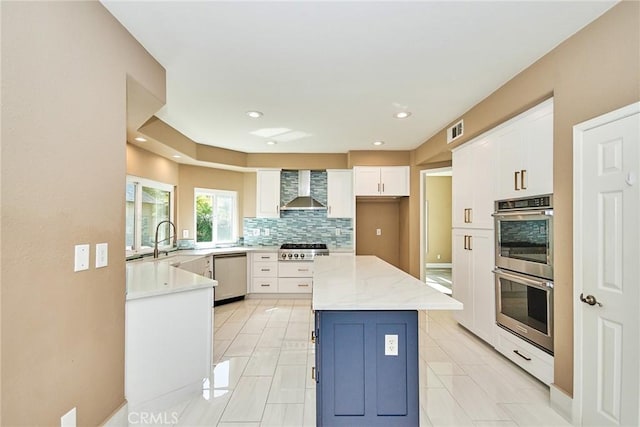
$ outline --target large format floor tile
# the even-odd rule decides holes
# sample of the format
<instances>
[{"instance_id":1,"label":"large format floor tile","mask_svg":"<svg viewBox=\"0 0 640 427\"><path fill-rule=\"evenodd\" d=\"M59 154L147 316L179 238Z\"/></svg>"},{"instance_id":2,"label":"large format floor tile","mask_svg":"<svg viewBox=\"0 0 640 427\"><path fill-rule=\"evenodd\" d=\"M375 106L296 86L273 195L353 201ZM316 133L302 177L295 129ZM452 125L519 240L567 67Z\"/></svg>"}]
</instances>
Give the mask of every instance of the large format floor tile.
<instances>
[{"instance_id":1,"label":"large format floor tile","mask_svg":"<svg viewBox=\"0 0 640 427\"><path fill-rule=\"evenodd\" d=\"M216 307L214 311L214 366L210 377L204 379L201 393L164 411L176 417L178 426L256 427L261 426L314 426L316 414L315 401L315 381L309 376L315 361L314 345L309 341L314 319L308 299L250 299ZM549 406L549 389L458 324L449 312L435 311L419 315L419 347L420 423L421 427L458 426L491 427L564 426L570 425Z\"/></svg>"}]
</instances>

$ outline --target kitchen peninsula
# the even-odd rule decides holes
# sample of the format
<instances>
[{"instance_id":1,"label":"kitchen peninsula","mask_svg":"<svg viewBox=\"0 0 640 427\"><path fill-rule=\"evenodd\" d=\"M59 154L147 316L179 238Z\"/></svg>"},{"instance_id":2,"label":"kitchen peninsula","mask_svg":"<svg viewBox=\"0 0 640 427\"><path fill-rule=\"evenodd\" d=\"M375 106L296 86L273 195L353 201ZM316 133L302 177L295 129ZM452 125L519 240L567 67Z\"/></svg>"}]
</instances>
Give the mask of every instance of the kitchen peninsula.
<instances>
[{"instance_id":1,"label":"kitchen peninsula","mask_svg":"<svg viewBox=\"0 0 640 427\"><path fill-rule=\"evenodd\" d=\"M217 281L171 266L171 257L163 260L127 263L126 268L126 282L127 288L126 305L125 348L125 394L131 410L150 410L170 406L182 397L201 389L202 379L209 375L212 355L212 313L213 289Z\"/></svg>"},{"instance_id":2,"label":"kitchen peninsula","mask_svg":"<svg viewBox=\"0 0 640 427\"><path fill-rule=\"evenodd\" d=\"M374 256L317 257L314 263L314 286L312 307L315 312L315 325L316 363L315 367L316 389L317 425L375 425L414 426L419 425L418 346L418 311L433 310L462 310L461 303Z\"/></svg>"}]
</instances>

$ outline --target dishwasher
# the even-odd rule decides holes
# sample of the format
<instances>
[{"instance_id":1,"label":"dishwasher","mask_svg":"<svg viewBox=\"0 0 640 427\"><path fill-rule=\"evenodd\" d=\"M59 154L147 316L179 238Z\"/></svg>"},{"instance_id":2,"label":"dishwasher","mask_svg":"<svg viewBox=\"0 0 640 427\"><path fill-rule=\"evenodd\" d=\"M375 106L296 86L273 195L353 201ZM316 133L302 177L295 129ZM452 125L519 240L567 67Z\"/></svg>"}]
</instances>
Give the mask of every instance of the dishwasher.
<instances>
[{"instance_id":1,"label":"dishwasher","mask_svg":"<svg viewBox=\"0 0 640 427\"><path fill-rule=\"evenodd\" d=\"M214 255L213 278L219 282L215 290L214 306L219 304L243 299L246 294L247 286L247 257L245 252L234 253Z\"/></svg>"}]
</instances>

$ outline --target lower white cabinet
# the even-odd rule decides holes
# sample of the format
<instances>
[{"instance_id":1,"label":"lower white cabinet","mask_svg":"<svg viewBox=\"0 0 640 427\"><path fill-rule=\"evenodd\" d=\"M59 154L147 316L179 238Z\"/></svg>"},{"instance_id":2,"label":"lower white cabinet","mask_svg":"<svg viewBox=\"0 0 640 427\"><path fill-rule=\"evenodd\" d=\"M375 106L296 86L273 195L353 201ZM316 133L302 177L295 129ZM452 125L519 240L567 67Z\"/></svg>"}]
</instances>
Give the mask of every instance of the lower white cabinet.
<instances>
[{"instance_id":1,"label":"lower white cabinet","mask_svg":"<svg viewBox=\"0 0 640 427\"><path fill-rule=\"evenodd\" d=\"M544 383L549 385L553 382L554 372L554 358L549 354L505 330L495 325L496 330L497 340L495 347L497 350L519 366Z\"/></svg>"},{"instance_id":2,"label":"lower white cabinet","mask_svg":"<svg viewBox=\"0 0 640 427\"><path fill-rule=\"evenodd\" d=\"M452 243L452 296L464 304L463 310L454 312L454 317L459 323L490 344L495 346L496 341L495 298L495 290L494 279L492 271L494 267L494 231L489 229L454 229Z\"/></svg>"},{"instance_id":3,"label":"lower white cabinet","mask_svg":"<svg viewBox=\"0 0 640 427\"><path fill-rule=\"evenodd\" d=\"M278 257L277 252L256 252L250 254L251 264L251 284L250 291L253 293L274 293L278 292Z\"/></svg>"}]
</instances>

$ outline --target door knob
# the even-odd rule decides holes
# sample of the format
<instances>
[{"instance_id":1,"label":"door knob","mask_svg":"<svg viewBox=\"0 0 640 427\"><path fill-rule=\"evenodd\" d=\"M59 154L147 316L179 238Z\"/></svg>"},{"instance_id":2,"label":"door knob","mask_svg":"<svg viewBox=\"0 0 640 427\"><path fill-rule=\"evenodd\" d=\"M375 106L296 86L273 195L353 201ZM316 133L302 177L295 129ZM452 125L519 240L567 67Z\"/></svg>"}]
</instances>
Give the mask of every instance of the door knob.
<instances>
[{"instance_id":1,"label":"door knob","mask_svg":"<svg viewBox=\"0 0 640 427\"><path fill-rule=\"evenodd\" d=\"M587 304L593 306L597 304L598 306L602 307L602 303L598 302L594 296L592 295L587 295L585 298L581 292L580 299L582 302Z\"/></svg>"}]
</instances>

